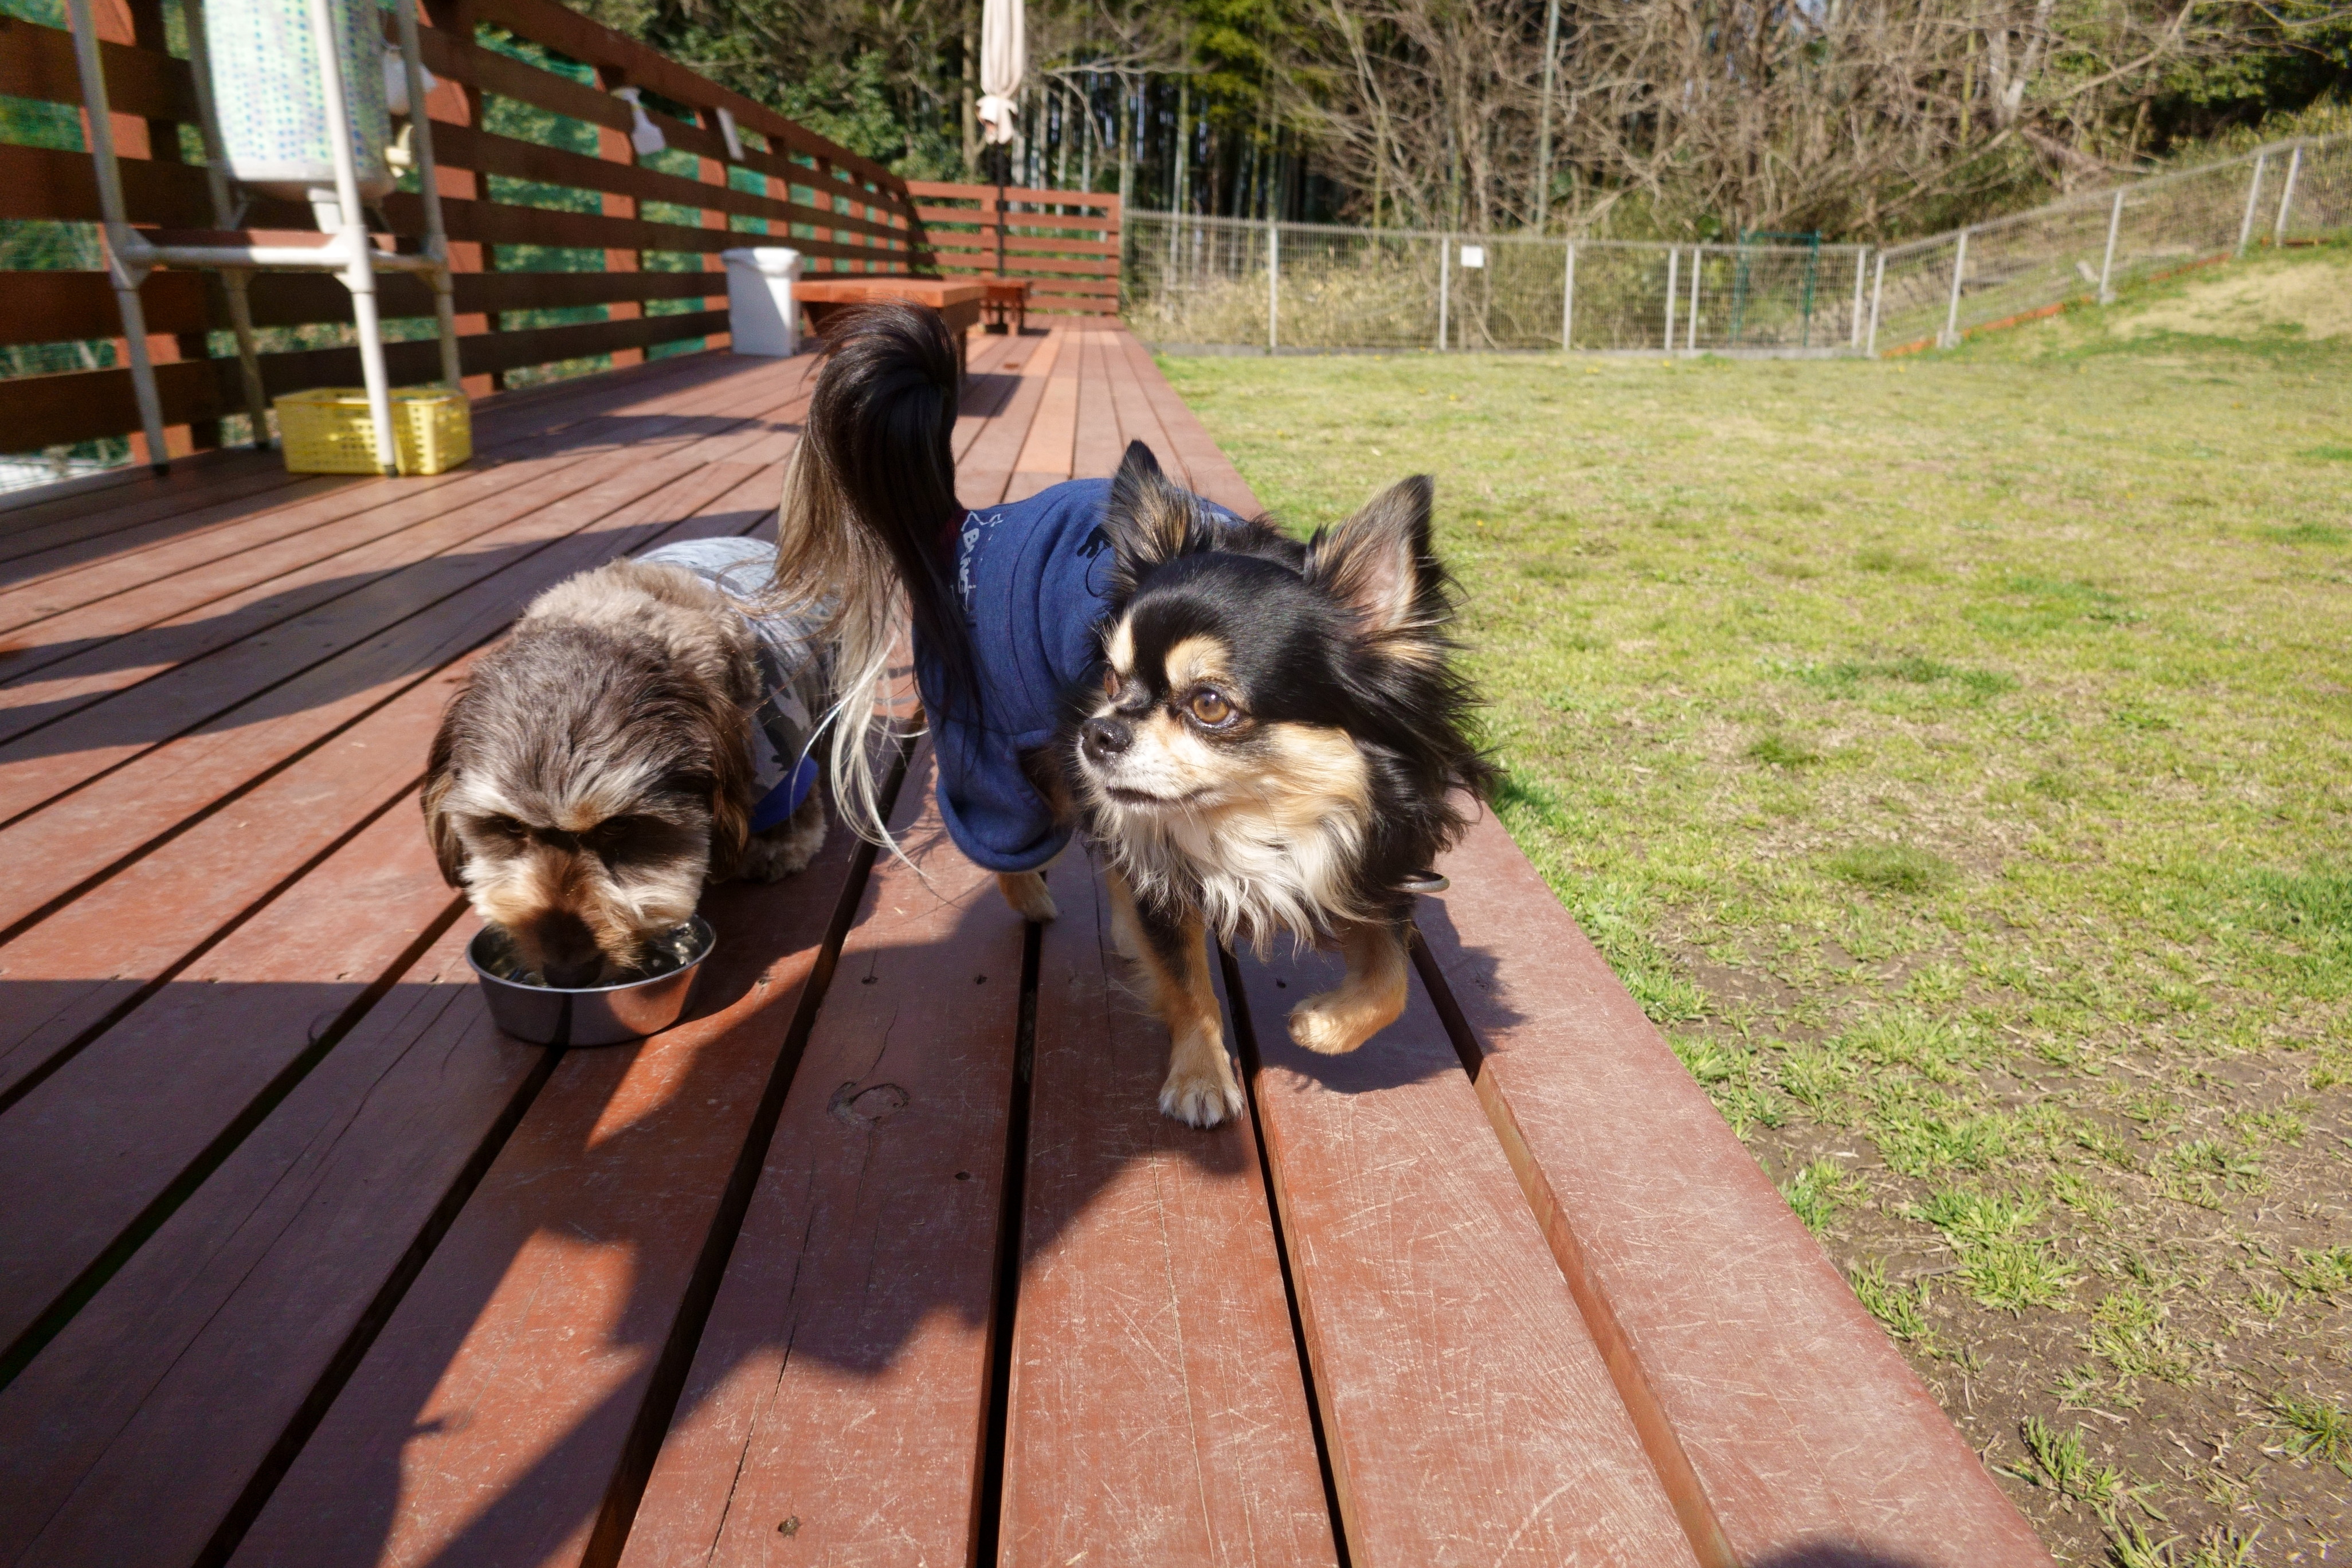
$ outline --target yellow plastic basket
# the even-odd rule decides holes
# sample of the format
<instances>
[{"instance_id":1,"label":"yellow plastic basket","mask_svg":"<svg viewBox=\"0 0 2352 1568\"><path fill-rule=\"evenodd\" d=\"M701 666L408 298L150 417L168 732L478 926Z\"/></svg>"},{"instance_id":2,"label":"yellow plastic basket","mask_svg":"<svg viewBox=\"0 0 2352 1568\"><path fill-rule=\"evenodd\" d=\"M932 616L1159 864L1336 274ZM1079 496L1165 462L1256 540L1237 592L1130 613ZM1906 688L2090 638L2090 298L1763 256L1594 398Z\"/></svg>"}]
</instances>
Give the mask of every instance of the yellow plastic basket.
<instances>
[{"instance_id":1,"label":"yellow plastic basket","mask_svg":"<svg viewBox=\"0 0 2352 1568\"><path fill-rule=\"evenodd\" d=\"M378 472L372 424L363 388L320 388L282 395L275 403L286 468L297 473L363 474ZM436 387L393 388L390 393L399 472L404 475L435 475L465 463L472 453L468 399L461 393Z\"/></svg>"}]
</instances>

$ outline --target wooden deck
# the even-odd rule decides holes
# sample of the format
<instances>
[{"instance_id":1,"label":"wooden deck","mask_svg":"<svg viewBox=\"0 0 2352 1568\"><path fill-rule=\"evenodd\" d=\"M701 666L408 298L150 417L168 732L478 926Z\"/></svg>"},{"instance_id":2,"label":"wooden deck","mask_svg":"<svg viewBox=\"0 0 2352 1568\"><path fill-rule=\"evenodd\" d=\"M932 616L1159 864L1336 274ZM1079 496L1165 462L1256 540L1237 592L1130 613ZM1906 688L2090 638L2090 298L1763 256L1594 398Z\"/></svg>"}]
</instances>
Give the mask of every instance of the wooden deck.
<instances>
[{"instance_id":1,"label":"wooden deck","mask_svg":"<svg viewBox=\"0 0 2352 1568\"><path fill-rule=\"evenodd\" d=\"M1427 904L1412 1010L1357 1056L1318 1059L1290 1047L1279 1020L1325 960L1228 963L1225 982L1253 1114L1206 1134L1157 1116L1165 1036L1121 985L1094 878L1076 849L1049 871L1063 919L1027 929L938 833L921 746L906 762L893 810L914 864L877 858L838 829L815 867L775 888L723 887L706 904L722 936L694 1017L640 1046L564 1052L518 1046L491 1029L460 954L473 921L435 872L414 796L437 711L474 654L551 581L621 552L767 525L814 363L694 355L479 405L476 464L434 479L297 479L247 456L0 512L0 1560L10 1564L1255 1564L1989 1568L2048 1563L2031 1533L1564 913L1491 819L1453 858L1454 892ZM962 500L979 508L1111 467L1130 437L1212 499L1254 510L1243 480L1123 330L1096 325L980 341L958 442Z\"/></svg>"}]
</instances>

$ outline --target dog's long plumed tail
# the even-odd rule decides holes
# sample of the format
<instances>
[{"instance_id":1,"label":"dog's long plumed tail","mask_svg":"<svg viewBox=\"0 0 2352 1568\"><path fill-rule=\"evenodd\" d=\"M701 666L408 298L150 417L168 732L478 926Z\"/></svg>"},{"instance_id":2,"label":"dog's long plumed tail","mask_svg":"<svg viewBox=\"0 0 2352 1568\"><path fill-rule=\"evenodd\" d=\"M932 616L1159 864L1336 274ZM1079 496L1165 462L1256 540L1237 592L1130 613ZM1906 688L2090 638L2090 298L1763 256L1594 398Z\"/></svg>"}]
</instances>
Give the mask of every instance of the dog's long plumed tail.
<instances>
[{"instance_id":1,"label":"dog's long plumed tail","mask_svg":"<svg viewBox=\"0 0 2352 1568\"><path fill-rule=\"evenodd\" d=\"M845 313L827 324L824 363L787 474L780 514L776 591L782 600L817 616L834 669L832 782L842 816L860 835L881 845L893 843L879 811L877 764L892 712L905 706L889 676L910 628L929 655L930 704L978 708L970 637L951 577L952 535L963 514L955 498L951 437L958 402L958 361L954 344L937 311L892 302Z\"/></svg>"}]
</instances>

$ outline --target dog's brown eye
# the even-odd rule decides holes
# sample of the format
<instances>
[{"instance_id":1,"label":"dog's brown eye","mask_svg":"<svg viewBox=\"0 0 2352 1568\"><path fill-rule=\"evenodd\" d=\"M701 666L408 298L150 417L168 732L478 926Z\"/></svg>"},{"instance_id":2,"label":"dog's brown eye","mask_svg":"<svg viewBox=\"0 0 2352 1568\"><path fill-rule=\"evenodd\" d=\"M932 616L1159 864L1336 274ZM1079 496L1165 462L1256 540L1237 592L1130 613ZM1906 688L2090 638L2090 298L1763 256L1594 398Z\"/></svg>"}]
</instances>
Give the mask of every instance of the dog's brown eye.
<instances>
[{"instance_id":1,"label":"dog's brown eye","mask_svg":"<svg viewBox=\"0 0 2352 1568\"><path fill-rule=\"evenodd\" d=\"M1106 697L1115 698L1119 690L1121 682L1116 668L1107 668L1103 679L1103 690Z\"/></svg>"},{"instance_id":2,"label":"dog's brown eye","mask_svg":"<svg viewBox=\"0 0 2352 1568\"><path fill-rule=\"evenodd\" d=\"M1193 718L1204 725L1213 727L1223 724L1233 714L1233 708L1223 696L1213 689L1203 689L1192 696L1188 706Z\"/></svg>"},{"instance_id":3,"label":"dog's brown eye","mask_svg":"<svg viewBox=\"0 0 2352 1568\"><path fill-rule=\"evenodd\" d=\"M642 826L645 819L635 816L618 816L604 820L582 836L584 842L599 853L608 853L625 845Z\"/></svg>"},{"instance_id":4,"label":"dog's brown eye","mask_svg":"<svg viewBox=\"0 0 2352 1568\"><path fill-rule=\"evenodd\" d=\"M489 836L510 840L520 840L527 837L527 830L523 824L514 818L501 815L493 815L480 819L479 826Z\"/></svg>"}]
</instances>

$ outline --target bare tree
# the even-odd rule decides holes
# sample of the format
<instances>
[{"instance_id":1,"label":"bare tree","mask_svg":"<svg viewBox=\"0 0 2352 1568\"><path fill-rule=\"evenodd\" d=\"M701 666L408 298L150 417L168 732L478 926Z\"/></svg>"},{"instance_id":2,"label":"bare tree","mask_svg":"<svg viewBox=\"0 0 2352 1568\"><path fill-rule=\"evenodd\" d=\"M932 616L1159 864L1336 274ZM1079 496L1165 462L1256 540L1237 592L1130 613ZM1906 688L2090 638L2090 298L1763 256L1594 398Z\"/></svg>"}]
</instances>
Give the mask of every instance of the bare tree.
<instances>
[{"instance_id":1,"label":"bare tree","mask_svg":"<svg viewBox=\"0 0 2352 1568\"><path fill-rule=\"evenodd\" d=\"M1874 235L1977 208L1991 198L2104 174L2132 163L2147 101L2165 90L2168 71L2236 47L2253 10L2231 0L1563 0L1551 125L1552 178L1544 195L1554 223L1582 230L1698 235L1808 228ZM1545 55L1542 8L1496 0L1307 0L1311 22L1290 71L1290 110L1351 186L1365 217L1434 226L1507 229L1531 221Z\"/></svg>"}]
</instances>

